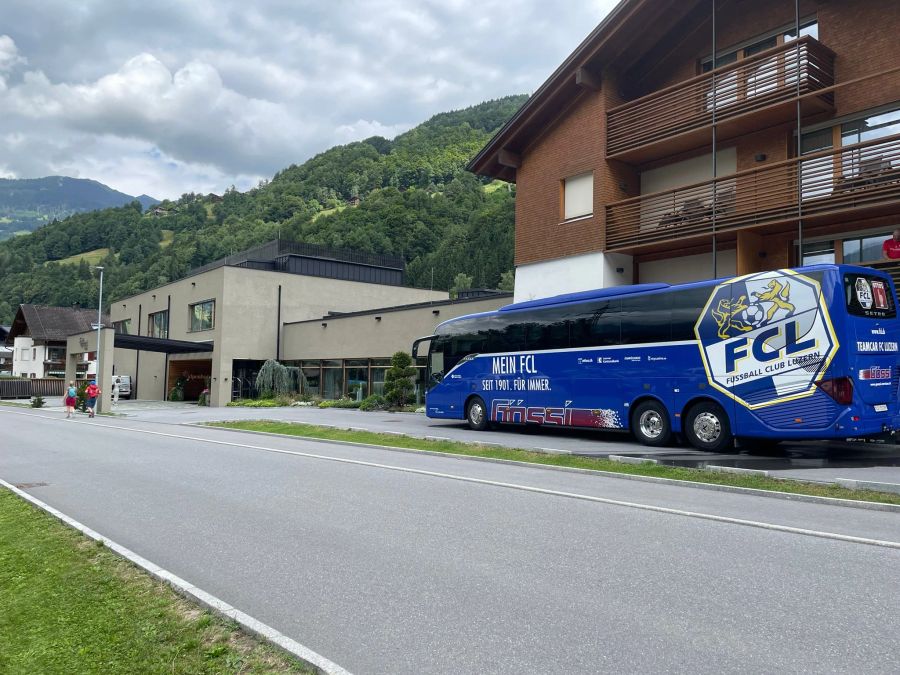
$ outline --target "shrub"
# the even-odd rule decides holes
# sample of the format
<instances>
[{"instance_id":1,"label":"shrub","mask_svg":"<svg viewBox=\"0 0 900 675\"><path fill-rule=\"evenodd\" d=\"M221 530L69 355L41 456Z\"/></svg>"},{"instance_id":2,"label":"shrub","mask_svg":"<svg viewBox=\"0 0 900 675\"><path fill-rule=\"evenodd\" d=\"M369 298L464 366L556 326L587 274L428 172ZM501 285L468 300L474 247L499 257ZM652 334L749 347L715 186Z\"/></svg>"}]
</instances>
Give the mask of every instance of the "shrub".
<instances>
[{"instance_id":1,"label":"shrub","mask_svg":"<svg viewBox=\"0 0 900 675\"><path fill-rule=\"evenodd\" d=\"M363 411L380 411L384 410L388 407L386 399L382 395L373 394L361 401L360 404L359 409Z\"/></svg>"},{"instance_id":2,"label":"shrub","mask_svg":"<svg viewBox=\"0 0 900 675\"><path fill-rule=\"evenodd\" d=\"M42 408L45 404L44 398L39 395L32 397L30 404L32 408Z\"/></svg>"},{"instance_id":3,"label":"shrub","mask_svg":"<svg viewBox=\"0 0 900 675\"><path fill-rule=\"evenodd\" d=\"M389 403L395 406L403 406L411 399L414 388L413 378L417 371L412 365L412 357L404 351L397 351L391 359L391 368L387 370L385 377L384 396Z\"/></svg>"},{"instance_id":4,"label":"shrub","mask_svg":"<svg viewBox=\"0 0 900 675\"><path fill-rule=\"evenodd\" d=\"M87 383L84 383L78 386L76 397L76 409L83 413L87 411L86 405L87 401L86 391Z\"/></svg>"},{"instance_id":5,"label":"shrub","mask_svg":"<svg viewBox=\"0 0 900 675\"><path fill-rule=\"evenodd\" d=\"M318 405L319 408L341 408L352 409L359 408L362 402L345 399L340 399L336 400L327 400L321 401Z\"/></svg>"},{"instance_id":6,"label":"shrub","mask_svg":"<svg viewBox=\"0 0 900 675\"><path fill-rule=\"evenodd\" d=\"M285 397L296 391L296 385L299 369L287 367L273 359L269 359L261 367L256 379L256 388L262 398L268 398L281 396Z\"/></svg>"},{"instance_id":7,"label":"shrub","mask_svg":"<svg viewBox=\"0 0 900 675\"><path fill-rule=\"evenodd\" d=\"M229 407L239 407L262 408L273 408L278 406L275 400L269 399L246 399L238 401L232 401L225 404Z\"/></svg>"}]
</instances>

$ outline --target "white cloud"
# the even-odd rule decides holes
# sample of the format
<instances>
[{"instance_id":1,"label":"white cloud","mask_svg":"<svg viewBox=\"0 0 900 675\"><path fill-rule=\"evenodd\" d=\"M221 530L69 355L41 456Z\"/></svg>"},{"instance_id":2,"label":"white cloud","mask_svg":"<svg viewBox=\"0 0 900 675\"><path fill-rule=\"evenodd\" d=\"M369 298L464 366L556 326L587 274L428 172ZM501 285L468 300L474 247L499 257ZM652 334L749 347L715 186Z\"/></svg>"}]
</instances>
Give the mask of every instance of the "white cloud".
<instances>
[{"instance_id":1,"label":"white cloud","mask_svg":"<svg viewBox=\"0 0 900 675\"><path fill-rule=\"evenodd\" d=\"M231 0L160 0L151 4L116 0L75 3L64 0L4 0L0 5L0 24L9 35L0 35L0 150L5 172L25 177L61 173L95 178L127 192L166 197L189 191L220 192L232 183L243 188L334 145L377 135L391 137L437 113L505 95L534 91L614 4L614 0L592 0L591 5L552 5L534 0L484 0L476 7L463 0L348 0L329 4L308 0L262 0L253 4Z\"/></svg>"}]
</instances>

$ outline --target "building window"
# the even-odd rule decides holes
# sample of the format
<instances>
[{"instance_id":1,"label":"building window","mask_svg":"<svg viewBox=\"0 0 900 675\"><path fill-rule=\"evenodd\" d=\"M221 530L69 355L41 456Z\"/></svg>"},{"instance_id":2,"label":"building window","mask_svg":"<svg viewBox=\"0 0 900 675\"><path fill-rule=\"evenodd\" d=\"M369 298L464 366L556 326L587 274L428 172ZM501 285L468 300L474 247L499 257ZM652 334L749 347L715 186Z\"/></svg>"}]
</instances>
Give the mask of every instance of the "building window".
<instances>
[{"instance_id":1,"label":"building window","mask_svg":"<svg viewBox=\"0 0 900 675\"><path fill-rule=\"evenodd\" d=\"M842 171L844 179L860 176L870 176L875 178L880 174L893 169L896 162L896 147L893 141L887 144L876 143L846 151L842 155ZM841 145L846 146L900 134L900 109L877 114L842 124L841 129Z\"/></svg>"},{"instance_id":2,"label":"building window","mask_svg":"<svg viewBox=\"0 0 900 675\"><path fill-rule=\"evenodd\" d=\"M887 232L883 234L843 240L843 262L849 264L865 263L879 260L883 258L882 246L885 240L892 237L892 232Z\"/></svg>"},{"instance_id":3,"label":"building window","mask_svg":"<svg viewBox=\"0 0 900 675\"><path fill-rule=\"evenodd\" d=\"M818 242L804 243L801 265L828 264L833 264L835 261L835 247L833 241L822 241Z\"/></svg>"},{"instance_id":4,"label":"building window","mask_svg":"<svg viewBox=\"0 0 900 675\"><path fill-rule=\"evenodd\" d=\"M190 331L193 332L209 330L213 329L214 325L215 300L209 300L199 303L193 304L189 306L190 325Z\"/></svg>"},{"instance_id":5,"label":"building window","mask_svg":"<svg viewBox=\"0 0 900 675\"><path fill-rule=\"evenodd\" d=\"M563 220L567 220L593 215L593 173L586 173L565 179L563 183Z\"/></svg>"},{"instance_id":6,"label":"building window","mask_svg":"<svg viewBox=\"0 0 900 675\"><path fill-rule=\"evenodd\" d=\"M123 320L113 322L113 327L116 334L131 335L131 318Z\"/></svg>"},{"instance_id":7,"label":"building window","mask_svg":"<svg viewBox=\"0 0 900 675\"><path fill-rule=\"evenodd\" d=\"M148 336L156 338L160 338L164 339L168 338L168 311L162 311L160 312L152 313L148 315Z\"/></svg>"},{"instance_id":8,"label":"building window","mask_svg":"<svg viewBox=\"0 0 900 675\"><path fill-rule=\"evenodd\" d=\"M30 357L30 352L27 348L23 348L21 351L21 358L23 361L27 361L31 360Z\"/></svg>"}]
</instances>

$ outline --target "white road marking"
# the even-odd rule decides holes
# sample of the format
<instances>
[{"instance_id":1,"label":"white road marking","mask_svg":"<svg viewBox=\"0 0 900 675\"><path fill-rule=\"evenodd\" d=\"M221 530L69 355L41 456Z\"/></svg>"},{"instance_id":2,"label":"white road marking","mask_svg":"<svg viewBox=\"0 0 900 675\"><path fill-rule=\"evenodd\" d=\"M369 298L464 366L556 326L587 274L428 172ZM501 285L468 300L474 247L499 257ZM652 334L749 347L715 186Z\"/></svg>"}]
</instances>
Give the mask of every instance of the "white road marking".
<instances>
[{"instance_id":1,"label":"white road marking","mask_svg":"<svg viewBox=\"0 0 900 675\"><path fill-rule=\"evenodd\" d=\"M108 548L172 587L180 593L207 607L217 614L226 619L234 620L250 632L261 636L297 657L306 663L329 675L351 675L348 671L319 654L273 628L201 589L125 547L99 533L2 479L0 485L4 487L93 540L102 542Z\"/></svg>"},{"instance_id":2,"label":"white road marking","mask_svg":"<svg viewBox=\"0 0 900 675\"><path fill-rule=\"evenodd\" d=\"M635 509L757 528L781 532L895 549L900 550L900 542L867 538L756 521L613 499L517 484L399 466L297 451L148 430L80 420L70 420L38 414L5 410L0 410L3 413L42 418L64 423L72 423L191 441L260 451L381 469L503 488Z\"/></svg>"}]
</instances>

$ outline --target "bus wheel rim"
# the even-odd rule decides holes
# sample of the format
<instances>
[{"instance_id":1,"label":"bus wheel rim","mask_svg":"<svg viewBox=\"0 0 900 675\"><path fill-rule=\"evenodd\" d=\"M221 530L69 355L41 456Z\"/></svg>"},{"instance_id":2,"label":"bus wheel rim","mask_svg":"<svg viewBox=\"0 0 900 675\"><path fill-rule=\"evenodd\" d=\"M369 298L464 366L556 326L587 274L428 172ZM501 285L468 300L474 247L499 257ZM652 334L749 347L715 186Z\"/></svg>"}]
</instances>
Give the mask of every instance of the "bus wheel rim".
<instances>
[{"instance_id":1,"label":"bus wheel rim","mask_svg":"<svg viewBox=\"0 0 900 675\"><path fill-rule=\"evenodd\" d=\"M469 417L473 424L479 425L483 421L484 415L484 411L480 403L476 402L470 406Z\"/></svg>"},{"instance_id":2,"label":"bus wheel rim","mask_svg":"<svg viewBox=\"0 0 900 675\"><path fill-rule=\"evenodd\" d=\"M661 414L655 410L648 410L641 414L639 421L639 425L641 432L645 437L654 439L659 437L663 431L663 422Z\"/></svg>"},{"instance_id":3,"label":"bus wheel rim","mask_svg":"<svg viewBox=\"0 0 900 675\"><path fill-rule=\"evenodd\" d=\"M721 434L721 424L717 416L710 412L702 412L694 419L693 428L694 432L698 439L706 443L712 443L716 441Z\"/></svg>"}]
</instances>

